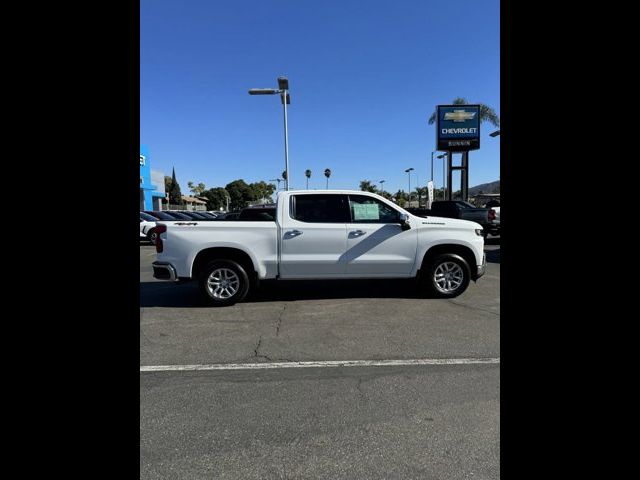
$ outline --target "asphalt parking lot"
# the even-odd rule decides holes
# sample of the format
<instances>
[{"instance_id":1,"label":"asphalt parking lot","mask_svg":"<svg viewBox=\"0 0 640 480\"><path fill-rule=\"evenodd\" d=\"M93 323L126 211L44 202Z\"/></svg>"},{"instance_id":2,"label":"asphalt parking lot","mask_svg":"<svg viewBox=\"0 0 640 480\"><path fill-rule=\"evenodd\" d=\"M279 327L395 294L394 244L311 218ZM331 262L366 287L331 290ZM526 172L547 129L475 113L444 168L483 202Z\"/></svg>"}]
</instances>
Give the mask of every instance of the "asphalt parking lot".
<instances>
[{"instance_id":1,"label":"asphalt parking lot","mask_svg":"<svg viewBox=\"0 0 640 480\"><path fill-rule=\"evenodd\" d=\"M155 259L155 248L140 242L140 365L146 367L261 363L267 366L282 362L377 360L383 365L191 371L140 371L140 475L142 479L374 478L499 479L499 362L440 365L385 365L386 360L443 359L499 359L500 307L500 238L489 237L485 247L488 262L486 275L455 300L425 299L411 281L383 281L291 282L266 283L242 303L226 308L210 308L203 303L195 283L175 284L157 281L152 276L151 262Z\"/></svg>"}]
</instances>

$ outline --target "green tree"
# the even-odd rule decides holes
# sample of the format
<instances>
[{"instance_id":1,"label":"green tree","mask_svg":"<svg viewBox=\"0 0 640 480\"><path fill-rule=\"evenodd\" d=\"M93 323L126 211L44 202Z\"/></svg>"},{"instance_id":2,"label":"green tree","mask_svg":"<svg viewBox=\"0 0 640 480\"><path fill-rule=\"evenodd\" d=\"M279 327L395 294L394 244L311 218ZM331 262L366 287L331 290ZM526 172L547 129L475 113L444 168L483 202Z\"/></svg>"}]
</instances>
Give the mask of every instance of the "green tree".
<instances>
[{"instance_id":1,"label":"green tree","mask_svg":"<svg viewBox=\"0 0 640 480\"><path fill-rule=\"evenodd\" d=\"M368 180L364 180L360 182L360 190L372 193L377 193L378 190L377 187Z\"/></svg>"},{"instance_id":2,"label":"green tree","mask_svg":"<svg viewBox=\"0 0 640 480\"><path fill-rule=\"evenodd\" d=\"M428 197L428 191L427 187L416 187L415 190L415 197L418 201L419 203L418 204L419 206L423 204L423 202L425 202Z\"/></svg>"},{"instance_id":3,"label":"green tree","mask_svg":"<svg viewBox=\"0 0 640 480\"><path fill-rule=\"evenodd\" d=\"M169 198L169 204L174 205L183 205L182 195L181 192L180 187L176 179L175 168L173 168L171 180L168 190Z\"/></svg>"},{"instance_id":4,"label":"green tree","mask_svg":"<svg viewBox=\"0 0 640 480\"><path fill-rule=\"evenodd\" d=\"M195 197L202 196L203 192L207 189L206 188L204 183L200 183L197 185L193 185L195 184L191 181L188 182L188 187L191 192Z\"/></svg>"},{"instance_id":5,"label":"green tree","mask_svg":"<svg viewBox=\"0 0 640 480\"><path fill-rule=\"evenodd\" d=\"M312 171L309 169L308 168L305 172L306 182L306 187L307 191L309 187L309 180L312 174Z\"/></svg>"},{"instance_id":6,"label":"green tree","mask_svg":"<svg viewBox=\"0 0 640 480\"><path fill-rule=\"evenodd\" d=\"M445 197L446 199L446 189L444 188L436 188L438 189L434 189L434 201L437 200L443 200Z\"/></svg>"},{"instance_id":7,"label":"green tree","mask_svg":"<svg viewBox=\"0 0 640 480\"><path fill-rule=\"evenodd\" d=\"M387 199L390 200L393 198L392 194L386 191L379 191L378 194Z\"/></svg>"},{"instance_id":8,"label":"green tree","mask_svg":"<svg viewBox=\"0 0 640 480\"><path fill-rule=\"evenodd\" d=\"M254 200L254 192L244 180L239 179L231 182L225 186L225 190L228 192L230 199L230 209L232 211L241 209L247 206L250 202Z\"/></svg>"},{"instance_id":9,"label":"green tree","mask_svg":"<svg viewBox=\"0 0 640 480\"><path fill-rule=\"evenodd\" d=\"M264 199L268 200L273 201L271 197L275 190L275 186L272 184L264 181L260 181L249 184L249 188L251 192L251 199L248 201L256 201Z\"/></svg>"},{"instance_id":10,"label":"green tree","mask_svg":"<svg viewBox=\"0 0 640 480\"><path fill-rule=\"evenodd\" d=\"M215 210L226 209L227 201L227 193L225 189L221 187L217 187L206 190L202 193L202 196L207 199L207 210Z\"/></svg>"},{"instance_id":11,"label":"green tree","mask_svg":"<svg viewBox=\"0 0 640 480\"><path fill-rule=\"evenodd\" d=\"M162 204L165 205L168 203L168 199L167 201L166 195L170 190L170 189L172 178L171 176L164 176L165 196L162 200Z\"/></svg>"},{"instance_id":12,"label":"green tree","mask_svg":"<svg viewBox=\"0 0 640 480\"><path fill-rule=\"evenodd\" d=\"M479 102L480 110L480 122L488 122L497 127L501 126L500 125L499 117L493 108ZM452 103L454 105L466 105L470 103L464 98L459 97L453 100ZM434 124L436 117L436 112L433 112L428 121L428 124Z\"/></svg>"},{"instance_id":13,"label":"green tree","mask_svg":"<svg viewBox=\"0 0 640 480\"><path fill-rule=\"evenodd\" d=\"M408 199L408 195L407 194L404 190L400 189L401 190L398 190L394 196L395 200L395 203L402 207L404 207Z\"/></svg>"},{"instance_id":14,"label":"green tree","mask_svg":"<svg viewBox=\"0 0 640 480\"><path fill-rule=\"evenodd\" d=\"M328 189L329 181L329 179L331 175L331 170L327 168L327 169L324 170L324 174L327 179L326 182L326 189Z\"/></svg>"}]
</instances>

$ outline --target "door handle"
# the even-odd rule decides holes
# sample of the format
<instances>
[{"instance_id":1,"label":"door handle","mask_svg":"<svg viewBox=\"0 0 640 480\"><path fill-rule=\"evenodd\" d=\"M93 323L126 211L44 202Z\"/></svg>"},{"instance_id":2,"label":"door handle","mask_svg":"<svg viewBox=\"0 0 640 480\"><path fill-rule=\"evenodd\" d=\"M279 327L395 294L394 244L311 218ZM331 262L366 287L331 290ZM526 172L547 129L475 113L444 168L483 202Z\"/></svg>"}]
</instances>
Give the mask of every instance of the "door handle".
<instances>
[{"instance_id":1,"label":"door handle","mask_svg":"<svg viewBox=\"0 0 640 480\"><path fill-rule=\"evenodd\" d=\"M292 230L294 231L290 231L286 232L286 235L290 237L293 237L301 235L304 232L297 230Z\"/></svg>"},{"instance_id":2,"label":"door handle","mask_svg":"<svg viewBox=\"0 0 640 480\"><path fill-rule=\"evenodd\" d=\"M357 231L352 231L351 234L356 237L361 236L366 234L366 232L361 230L355 230Z\"/></svg>"}]
</instances>

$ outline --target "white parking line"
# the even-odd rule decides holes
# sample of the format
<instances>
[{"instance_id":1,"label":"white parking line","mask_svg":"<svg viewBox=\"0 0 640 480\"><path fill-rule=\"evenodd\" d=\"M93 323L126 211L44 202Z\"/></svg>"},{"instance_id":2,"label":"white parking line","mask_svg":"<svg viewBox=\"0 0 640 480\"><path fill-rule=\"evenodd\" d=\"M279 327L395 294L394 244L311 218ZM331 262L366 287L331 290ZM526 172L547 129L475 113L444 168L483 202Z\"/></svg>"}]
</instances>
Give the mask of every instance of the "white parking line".
<instances>
[{"instance_id":1,"label":"white parking line","mask_svg":"<svg viewBox=\"0 0 640 480\"><path fill-rule=\"evenodd\" d=\"M298 368L354 367L397 366L428 365L465 365L496 364L500 364L500 357L496 358L464 358L442 359L416 359L394 360L358 360L336 361L314 361L292 362L248 363L224 364L186 365L144 366L140 366L140 372L186 371L236 370L269 369Z\"/></svg>"}]
</instances>

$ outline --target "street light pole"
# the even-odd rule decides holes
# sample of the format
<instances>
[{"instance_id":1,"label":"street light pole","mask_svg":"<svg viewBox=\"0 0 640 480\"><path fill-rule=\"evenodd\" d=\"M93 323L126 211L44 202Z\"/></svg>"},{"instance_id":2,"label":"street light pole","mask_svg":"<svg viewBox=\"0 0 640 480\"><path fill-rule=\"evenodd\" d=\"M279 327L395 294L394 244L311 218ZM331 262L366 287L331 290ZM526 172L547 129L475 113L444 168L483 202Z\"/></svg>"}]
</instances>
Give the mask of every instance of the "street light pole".
<instances>
[{"instance_id":1,"label":"street light pole","mask_svg":"<svg viewBox=\"0 0 640 480\"><path fill-rule=\"evenodd\" d=\"M284 137L285 145L285 169L286 173L285 186L286 191L290 190L289 189L289 171L288 148L288 133L287 110L287 103L289 99L288 94L288 89L284 89L281 94L284 112L284 131L285 139Z\"/></svg>"},{"instance_id":2,"label":"street light pole","mask_svg":"<svg viewBox=\"0 0 640 480\"><path fill-rule=\"evenodd\" d=\"M434 171L433 167L434 151L432 151L431 154L431 179L432 183L434 179Z\"/></svg>"},{"instance_id":3,"label":"street light pole","mask_svg":"<svg viewBox=\"0 0 640 480\"><path fill-rule=\"evenodd\" d=\"M407 169L406 168L405 173L408 173L408 178L409 186L408 195L409 201L408 199L409 205L409 209L411 205L411 189L410 187L411 183L410 178L411 180L411 171L415 170L413 169L415 168L411 167Z\"/></svg>"},{"instance_id":4,"label":"street light pole","mask_svg":"<svg viewBox=\"0 0 640 480\"><path fill-rule=\"evenodd\" d=\"M280 94L283 105L284 115L285 158L285 170L286 174L285 183L285 189L289 191L289 179L290 177L289 172L288 149L288 130L287 107L290 102L289 88L288 79L285 77L279 77L277 79L279 87L278 89L249 89L249 95L269 95Z\"/></svg>"},{"instance_id":5,"label":"street light pole","mask_svg":"<svg viewBox=\"0 0 640 480\"><path fill-rule=\"evenodd\" d=\"M445 178L445 162L446 154L442 154L440 155L439 155L435 158L441 158L443 162L443 182L442 186L443 190L443 200L445 200L445 187L446 183Z\"/></svg>"},{"instance_id":6,"label":"street light pole","mask_svg":"<svg viewBox=\"0 0 640 480\"><path fill-rule=\"evenodd\" d=\"M276 179L272 179L268 181L273 182L277 182L277 190L279 190L279 185L282 180L283 179L278 178Z\"/></svg>"},{"instance_id":7,"label":"street light pole","mask_svg":"<svg viewBox=\"0 0 640 480\"><path fill-rule=\"evenodd\" d=\"M384 192L383 185L384 184L386 180L380 180L380 182L379 182L381 186L381 194L385 193Z\"/></svg>"}]
</instances>

